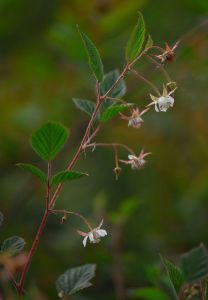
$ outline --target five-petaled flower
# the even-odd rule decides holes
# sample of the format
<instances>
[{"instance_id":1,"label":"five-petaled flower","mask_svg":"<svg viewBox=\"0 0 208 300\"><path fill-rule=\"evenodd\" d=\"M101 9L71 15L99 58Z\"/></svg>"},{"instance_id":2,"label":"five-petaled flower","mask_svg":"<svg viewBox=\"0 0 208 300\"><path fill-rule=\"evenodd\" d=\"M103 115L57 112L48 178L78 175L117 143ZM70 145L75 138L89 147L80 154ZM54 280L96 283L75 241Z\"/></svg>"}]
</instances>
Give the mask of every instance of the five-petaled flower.
<instances>
[{"instance_id":1,"label":"five-petaled flower","mask_svg":"<svg viewBox=\"0 0 208 300\"><path fill-rule=\"evenodd\" d=\"M90 231L91 232L86 233L81 231L77 231L80 236L84 237L83 242L84 247L86 246L88 238L89 238L89 242L92 243L98 243L100 242L100 238L106 236L107 234L106 230L101 229L102 223L103 225L103 220L102 220L98 227L95 228Z\"/></svg>"},{"instance_id":2,"label":"five-petaled flower","mask_svg":"<svg viewBox=\"0 0 208 300\"><path fill-rule=\"evenodd\" d=\"M165 44L165 48L163 53L159 55L155 55L161 62L163 64L167 62L172 62L174 60L175 56L175 52L174 52L177 47L178 47L179 42L178 40L172 48L166 43Z\"/></svg>"},{"instance_id":3,"label":"five-petaled flower","mask_svg":"<svg viewBox=\"0 0 208 300\"><path fill-rule=\"evenodd\" d=\"M143 114L149 110L149 108L146 109L141 112L140 112L138 107L136 108L131 109L131 115L129 116L123 115L125 114L120 113L121 118L128 121L128 125L129 127L138 128L136 129L140 128L142 123L144 122L142 118L141 117Z\"/></svg>"},{"instance_id":4,"label":"five-petaled flower","mask_svg":"<svg viewBox=\"0 0 208 300\"><path fill-rule=\"evenodd\" d=\"M168 93L167 89L166 88L164 84L163 87L163 92L161 96L159 97L153 96L151 93L150 96L152 100L152 102L151 103L147 105L147 107L153 105L155 105L155 109L157 112L162 111L162 112L166 112L169 107L173 107L174 103L174 99L171 95L173 94L176 89L176 88L172 90Z\"/></svg>"},{"instance_id":5,"label":"five-petaled flower","mask_svg":"<svg viewBox=\"0 0 208 300\"><path fill-rule=\"evenodd\" d=\"M145 157L151 154L150 152L148 153L144 153L144 152L143 148L138 156L130 154L128 156L128 160L119 160L122 162L126 164L130 164L132 169L134 170L141 169L143 168L146 163Z\"/></svg>"}]
</instances>

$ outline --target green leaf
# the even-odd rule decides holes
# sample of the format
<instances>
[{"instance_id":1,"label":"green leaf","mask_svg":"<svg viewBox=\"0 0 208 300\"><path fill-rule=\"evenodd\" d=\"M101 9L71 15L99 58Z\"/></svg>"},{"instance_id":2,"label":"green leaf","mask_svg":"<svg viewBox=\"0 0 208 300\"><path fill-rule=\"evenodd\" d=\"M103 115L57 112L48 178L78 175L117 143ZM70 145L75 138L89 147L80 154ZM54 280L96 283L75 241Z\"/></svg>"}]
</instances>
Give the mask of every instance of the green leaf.
<instances>
[{"instance_id":1,"label":"green leaf","mask_svg":"<svg viewBox=\"0 0 208 300\"><path fill-rule=\"evenodd\" d=\"M168 274L170 281L172 284L174 288L176 295L178 294L184 282L184 278L182 272L179 268L169 261L168 260L161 257L161 259Z\"/></svg>"},{"instance_id":2,"label":"green leaf","mask_svg":"<svg viewBox=\"0 0 208 300\"><path fill-rule=\"evenodd\" d=\"M13 236L4 240L1 246L1 251L4 255L11 256L15 255L22 251L26 243L25 243L24 239L18 236Z\"/></svg>"},{"instance_id":3,"label":"green leaf","mask_svg":"<svg viewBox=\"0 0 208 300\"><path fill-rule=\"evenodd\" d=\"M101 82L103 78L103 65L101 60L100 55L98 51L93 42L89 39L87 35L79 30L79 27L78 30L82 39L84 45L88 56L89 64L90 67L97 81Z\"/></svg>"},{"instance_id":4,"label":"green leaf","mask_svg":"<svg viewBox=\"0 0 208 300\"><path fill-rule=\"evenodd\" d=\"M111 106L105 111L104 112L101 117L100 121L102 122L106 122L115 116L120 112L124 111L125 110L130 106L126 104L121 104L123 105L115 105Z\"/></svg>"},{"instance_id":5,"label":"green leaf","mask_svg":"<svg viewBox=\"0 0 208 300\"><path fill-rule=\"evenodd\" d=\"M65 143L68 137L68 131L65 127L58 123L52 122L48 122L45 124L32 135L31 140L31 145L33 149L42 159L46 160L50 160L54 159Z\"/></svg>"},{"instance_id":6,"label":"green leaf","mask_svg":"<svg viewBox=\"0 0 208 300\"><path fill-rule=\"evenodd\" d=\"M208 278L208 254L207 250L203 244L199 244L201 245L195 248L194 248L189 252L181 256L180 264L183 275L187 283L194 283Z\"/></svg>"},{"instance_id":7,"label":"green leaf","mask_svg":"<svg viewBox=\"0 0 208 300\"><path fill-rule=\"evenodd\" d=\"M0 210L0 227L2 225L4 220L4 216L2 212Z\"/></svg>"},{"instance_id":8,"label":"green leaf","mask_svg":"<svg viewBox=\"0 0 208 300\"><path fill-rule=\"evenodd\" d=\"M92 285L90 281L95 275L96 264L87 264L82 266L69 269L63 274L59 276L56 282L56 288L58 292L59 297L62 297L71 295L77 292L78 291L88 287Z\"/></svg>"},{"instance_id":9,"label":"green leaf","mask_svg":"<svg viewBox=\"0 0 208 300\"><path fill-rule=\"evenodd\" d=\"M118 70L114 70L104 75L103 81L101 82L100 89L101 95L105 95L108 90L113 86L119 77L120 75ZM122 79L115 87L110 93L109 96L115 98L120 98L124 96L126 92L126 85L124 80Z\"/></svg>"},{"instance_id":10,"label":"green leaf","mask_svg":"<svg viewBox=\"0 0 208 300\"><path fill-rule=\"evenodd\" d=\"M36 167L30 164L20 163L18 163L17 166L18 166L24 170L25 170L31 173L41 180L42 181L46 183L47 181L47 177L43 172L43 171Z\"/></svg>"},{"instance_id":11,"label":"green leaf","mask_svg":"<svg viewBox=\"0 0 208 300\"><path fill-rule=\"evenodd\" d=\"M139 13L139 16L138 21L128 41L126 49L126 58L127 62L130 62L134 60L140 53L142 49L145 37L145 25L143 17L141 13Z\"/></svg>"},{"instance_id":12,"label":"green leaf","mask_svg":"<svg viewBox=\"0 0 208 300\"><path fill-rule=\"evenodd\" d=\"M149 33L145 46L145 49L151 48L153 44L153 41Z\"/></svg>"},{"instance_id":13,"label":"green leaf","mask_svg":"<svg viewBox=\"0 0 208 300\"><path fill-rule=\"evenodd\" d=\"M67 181L78 179L84 176L89 176L88 174L80 172L72 171L62 171L53 176L51 183L52 185L56 185L62 182Z\"/></svg>"},{"instance_id":14,"label":"green leaf","mask_svg":"<svg viewBox=\"0 0 208 300\"><path fill-rule=\"evenodd\" d=\"M130 293L129 291L130 296L135 298L147 300L168 300L168 298L162 291L157 288L151 287L147 287L149 288L145 288L130 290Z\"/></svg>"},{"instance_id":15,"label":"green leaf","mask_svg":"<svg viewBox=\"0 0 208 300\"><path fill-rule=\"evenodd\" d=\"M80 99L76 98L74 98L72 99L75 104L77 108L83 111L89 115L90 116L92 115L95 109L95 103L89 100Z\"/></svg>"}]
</instances>

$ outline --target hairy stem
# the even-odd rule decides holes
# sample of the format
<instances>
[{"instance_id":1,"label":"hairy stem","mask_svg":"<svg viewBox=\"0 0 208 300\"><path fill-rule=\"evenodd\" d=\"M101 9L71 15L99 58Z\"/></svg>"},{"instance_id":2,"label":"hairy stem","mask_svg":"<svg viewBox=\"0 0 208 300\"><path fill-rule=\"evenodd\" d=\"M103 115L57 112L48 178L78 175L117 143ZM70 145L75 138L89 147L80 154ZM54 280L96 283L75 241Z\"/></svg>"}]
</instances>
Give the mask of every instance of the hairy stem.
<instances>
[{"instance_id":1,"label":"hairy stem","mask_svg":"<svg viewBox=\"0 0 208 300\"><path fill-rule=\"evenodd\" d=\"M46 208L40 224L34 240L31 248L28 255L27 261L23 269L20 279L19 283L17 285L18 294L21 295L23 292L23 288L27 273L29 269L34 253L35 253L40 241L40 238L42 234L46 224L48 218L55 204L57 198L62 189L63 185L64 184L59 184L57 187ZM123 71L117 80L112 86L106 93L103 97L102 95L101 97L99 89L100 87L98 82L96 82L96 100L97 98L95 109L91 117L79 147L66 169L70 170L73 168L77 161L80 155L84 149L83 145L84 146L87 140L98 111L102 102L108 95L116 86L124 76L128 70L128 65L126 65Z\"/></svg>"}]
</instances>

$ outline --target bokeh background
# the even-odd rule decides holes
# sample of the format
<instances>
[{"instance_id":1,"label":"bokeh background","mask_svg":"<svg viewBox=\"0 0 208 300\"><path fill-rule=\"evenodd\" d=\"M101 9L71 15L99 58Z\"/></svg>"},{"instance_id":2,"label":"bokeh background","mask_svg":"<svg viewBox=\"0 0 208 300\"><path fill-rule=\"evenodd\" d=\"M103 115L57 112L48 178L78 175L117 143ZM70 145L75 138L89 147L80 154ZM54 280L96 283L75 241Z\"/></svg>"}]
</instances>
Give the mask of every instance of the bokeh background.
<instances>
[{"instance_id":1,"label":"bokeh background","mask_svg":"<svg viewBox=\"0 0 208 300\"><path fill-rule=\"evenodd\" d=\"M124 51L127 39L136 21L138 9L143 13L148 29L155 43L163 47L165 41L172 45L181 38L175 62L168 66L168 71L179 86L175 96L175 107L166 113L156 113L153 108L144 118L145 122L141 130L129 129L124 121L117 118L104 127L96 140L110 142L125 142L138 152L144 147L146 151L154 152L143 171L133 171L125 165L117 182L113 175L114 159L112 151L108 149L97 149L92 153L87 153L77 164L76 169L90 173L91 177L66 184L58 200L57 207L77 211L83 214L96 226L102 217L106 218L104 225L109 234L99 245L90 245L84 249L82 245L82 239L77 235L76 230L87 230L80 220L72 217L62 226L58 216L51 217L44 233L41 244L34 258L27 282L29 292L28 299L58 299L54 283L57 277L68 268L88 263L97 263L97 271L93 287L69 299L79 300L102 299L119 299L119 293L124 288L127 299L147 299L131 294L132 289L150 286L154 286L154 282L160 271L160 253L176 262L180 254L201 242L208 243L208 129L207 122L208 100L207 96L208 90L208 0L155 0L58 0L0 0L0 172L1 210L5 216L5 221L1 231L1 240L12 235L20 235L27 241L26 250L30 247L44 208L44 190L38 181L15 166L17 162L33 163L46 170L46 165L40 161L29 145L29 138L32 132L48 120L59 121L71 129L70 139L61 154L54 163L53 172L63 169L75 151L87 122L87 117L73 106L72 97L94 99L94 81L88 66L85 52L76 29L76 23L91 37L99 49L104 63L106 72L124 66ZM142 109L149 101L149 87L131 76L127 77L128 92L125 99L137 103ZM161 87L164 80L160 71L145 60L136 66L144 75ZM16 299L9 287L2 299ZM169 299L162 295L157 295L157 299ZM5 283L2 278L2 288L5 293ZM127 153L121 153L124 159Z\"/></svg>"}]
</instances>

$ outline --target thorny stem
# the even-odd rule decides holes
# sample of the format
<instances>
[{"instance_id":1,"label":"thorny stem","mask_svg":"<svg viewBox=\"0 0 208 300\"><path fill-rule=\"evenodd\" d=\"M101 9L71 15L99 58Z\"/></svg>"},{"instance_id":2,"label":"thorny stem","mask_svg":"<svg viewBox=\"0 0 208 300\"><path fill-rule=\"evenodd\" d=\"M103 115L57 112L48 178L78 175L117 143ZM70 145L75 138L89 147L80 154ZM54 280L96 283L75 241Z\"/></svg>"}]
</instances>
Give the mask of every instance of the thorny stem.
<instances>
[{"instance_id":1,"label":"thorny stem","mask_svg":"<svg viewBox=\"0 0 208 300\"><path fill-rule=\"evenodd\" d=\"M135 70L133 69L131 69L131 72L135 74L135 76L139 78L139 79L144 81L145 82L149 85L150 85L153 90L157 93L159 97L161 96L159 91L155 85L147 79L144 77L139 73Z\"/></svg>"},{"instance_id":2,"label":"thorny stem","mask_svg":"<svg viewBox=\"0 0 208 300\"><path fill-rule=\"evenodd\" d=\"M22 271L19 283L17 285L17 291L20 296L23 292L23 288L27 273L29 269L34 253L35 253L40 241L40 238L42 234L46 224L48 218L55 204L57 198L62 189L63 185L64 184L59 184L56 189L46 208L40 224L34 240L28 255L27 261ZM91 128L96 117L98 111L102 102L108 95L116 86L125 75L127 73L128 69L128 63L116 81L112 86L106 93L104 96L101 96L99 90L100 86L98 82L96 82L96 100L97 98L95 109L92 115L85 132L79 147L66 169L68 171L72 169L76 163L80 155L84 149L83 148L90 133Z\"/></svg>"},{"instance_id":3,"label":"thorny stem","mask_svg":"<svg viewBox=\"0 0 208 300\"><path fill-rule=\"evenodd\" d=\"M84 216L76 212L64 210L52 210L49 212L54 213L59 213L65 215L74 215L82 219L89 229L91 231L93 230L92 226L90 224Z\"/></svg>"},{"instance_id":4,"label":"thorny stem","mask_svg":"<svg viewBox=\"0 0 208 300\"><path fill-rule=\"evenodd\" d=\"M90 148L103 147L109 147L114 149L120 147L120 148L124 148L126 150L130 153L134 155L135 155L134 151L130 148L124 144L118 143L93 143L86 145L85 148L89 148L92 147Z\"/></svg>"}]
</instances>

